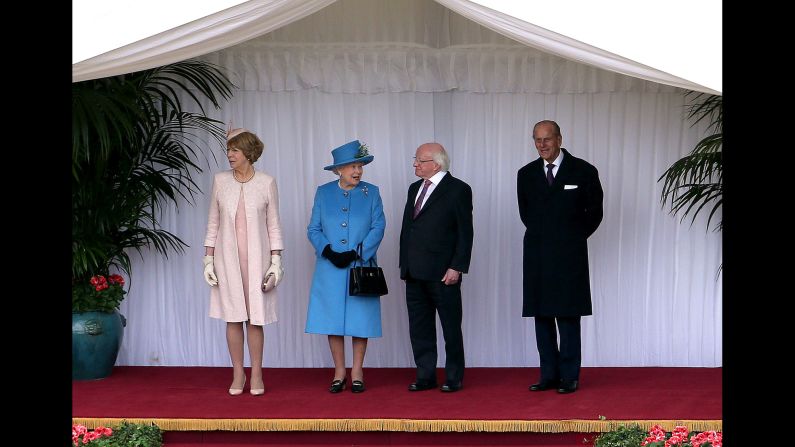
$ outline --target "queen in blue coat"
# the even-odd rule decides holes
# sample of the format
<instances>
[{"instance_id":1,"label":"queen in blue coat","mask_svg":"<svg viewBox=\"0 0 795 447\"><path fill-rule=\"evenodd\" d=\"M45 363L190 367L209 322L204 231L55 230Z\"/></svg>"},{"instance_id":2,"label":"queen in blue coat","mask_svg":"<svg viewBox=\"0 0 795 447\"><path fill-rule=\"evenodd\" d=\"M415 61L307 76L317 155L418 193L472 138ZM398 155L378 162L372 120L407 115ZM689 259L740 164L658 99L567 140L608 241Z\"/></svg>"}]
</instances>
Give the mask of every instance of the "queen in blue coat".
<instances>
[{"instance_id":1,"label":"queen in blue coat","mask_svg":"<svg viewBox=\"0 0 795 447\"><path fill-rule=\"evenodd\" d=\"M353 362L351 370L351 391L364 392L363 364L368 338L382 335L379 297L350 296L348 292L349 269L357 258L357 245L362 244L361 256L364 263L376 260L376 253L385 232L385 217L378 187L361 180L365 165L371 162L374 158L357 139L332 150L333 164L324 168L338 175L339 179L320 186L316 190L310 222L307 228L307 237L315 249L316 261L310 294L305 332L328 335L329 344L335 367L335 373L329 391L335 393L345 390L347 381L344 346L344 336L352 336Z\"/></svg>"}]
</instances>

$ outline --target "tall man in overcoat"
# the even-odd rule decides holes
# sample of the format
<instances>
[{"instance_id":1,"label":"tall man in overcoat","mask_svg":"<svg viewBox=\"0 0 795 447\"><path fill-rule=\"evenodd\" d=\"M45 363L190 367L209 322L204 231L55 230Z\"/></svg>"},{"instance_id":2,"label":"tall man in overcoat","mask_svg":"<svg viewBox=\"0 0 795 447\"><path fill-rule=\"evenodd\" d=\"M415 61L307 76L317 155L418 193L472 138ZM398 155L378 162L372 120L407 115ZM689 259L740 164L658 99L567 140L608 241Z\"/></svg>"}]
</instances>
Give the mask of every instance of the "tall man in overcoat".
<instances>
[{"instance_id":1,"label":"tall man in overcoat","mask_svg":"<svg viewBox=\"0 0 795 447\"><path fill-rule=\"evenodd\" d=\"M518 206L521 219L526 228L523 245L523 317L535 317L535 332L540 361L540 380L529 387L532 392L555 389L562 394L574 392L578 388L581 363L580 317L592 314L589 274L587 239L598 228L603 216L603 192L596 167L561 148L562 136L558 124L553 121L545 120L534 125L533 138L539 157L518 170L517 183Z\"/></svg>"},{"instance_id":2,"label":"tall man in overcoat","mask_svg":"<svg viewBox=\"0 0 795 447\"><path fill-rule=\"evenodd\" d=\"M409 391L419 391L436 388L437 349L436 340L436 312L441 323L445 344L445 383L439 388L443 392L455 392L462 388L465 364L462 328L461 278L469 269L473 240L472 190L469 185L449 173L449 156L439 143L424 143L417 148L413 165L419 180L409 186L400 235L400 276L406 283L406 297L411 345L416 366L416 381L409 385Z\"/></svg>"}]
</instances>

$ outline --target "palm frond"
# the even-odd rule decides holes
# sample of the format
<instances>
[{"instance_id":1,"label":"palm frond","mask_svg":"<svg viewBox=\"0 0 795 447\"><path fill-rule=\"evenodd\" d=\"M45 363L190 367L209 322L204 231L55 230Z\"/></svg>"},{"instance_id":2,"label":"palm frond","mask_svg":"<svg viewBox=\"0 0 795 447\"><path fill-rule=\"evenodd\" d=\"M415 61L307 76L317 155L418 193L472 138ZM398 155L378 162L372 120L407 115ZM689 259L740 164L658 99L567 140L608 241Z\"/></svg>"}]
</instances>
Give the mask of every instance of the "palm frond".
<instances>
[{"instance_id":1,"label":"palm frond","mask_svg":"<svg viewBox=\"0 0 795 447\"><path fill-rule=\"evenodd\" d=\"M710 119L709 129L719 133L723 131L722 96L714 95L710 95L700 92L689 91L685 96L692 97L691 101L697 101L701 98L704 98L703 101L693 103L688 106L687 111L687 115L689 119L695 119L692 125L696 125L703 119Z\"/></svg>"},{"instance_id":2,"label":"palm frond","mask_svg":"<svg viewBox=\"0 0 795 447\"><path fill-rule=\"evenodd\" d=\"M72 279L107 271L112 265L130 275L130 250L141 253L147 247L167 257L171 251L181 252L187 246L183 240L160 226L160 218L167 207L178 206L181 200L191 203L200 189L192 174L203 172L197 160L208 135L221 145L226 140L222 122L206 117L203 100L217 107L232 94L233 85L217 66L203 61L186 61L135 73L73 84L72 223L73 256ZM198 114L183 110L185 93L199 108Z\"/></svg>"},{"instance_id":3,"label":"palm frond","mask_svg":"<svg viewBox=\"0 0 795 447\"><path fill-rule=\"evenodd\" d=\"M713 218L722 205L722 139L723 133L722 96L709 95L704 98L704 93L689 92L687 96L694 96L692 100L701 100L688 106L688 118L694 120L692 127L705 118L710 120L708 127L713 133L700 140L689 154L675 162L658 178L658 182L663 181L661 196L662 207L670 206L670 214L681 213L681 222L689 215L693 224L700 211L710 209L706 227L709 228ZM722 228L722 220L713 229L719 232Z\"/></svg>"},{"instance_id":4,"label":"palm frond","mask_svg":"<svg viewBox=\"0 0 795 447\"><path fill-rule=\"evenodd\" d=\"M127 85L114 78L99 80L93 84L77 83L73 86L72 104L73 166L73 177L77 172L75 162L83 161L104 160L114 149L124 146L125 142L135 137L137 123L146 117L136 101L139 91L133 86Z\"/></svg>"}]
</instances>

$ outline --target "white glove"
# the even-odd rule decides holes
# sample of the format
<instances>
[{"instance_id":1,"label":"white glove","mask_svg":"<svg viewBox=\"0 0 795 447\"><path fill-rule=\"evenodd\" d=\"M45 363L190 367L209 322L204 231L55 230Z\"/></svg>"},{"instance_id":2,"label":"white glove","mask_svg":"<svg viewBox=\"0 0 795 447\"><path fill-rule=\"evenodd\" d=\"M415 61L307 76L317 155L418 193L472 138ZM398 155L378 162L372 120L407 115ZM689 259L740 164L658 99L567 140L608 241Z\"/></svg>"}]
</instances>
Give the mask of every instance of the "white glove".
<instances>
[{"instance_id":1,"label":"white glove","mask_svg":"<svg viewBox=\"0 0 795 447\"><path fill-rule=\"evenodd\" d=\"M203 273L205 281L211 286L218 286L218 280L216 275L214 271L214 256L206 255L203 258L204 267L204 271Z\"/></svg>"},{"instance_id":2,"label":"white glove","mask_svg":"<svg viewBox=\"0 0 795 447\"><path fill-rule=\"evenodd\" d=\"M275 282L274 287L278 286L284 275L284 271L281 264L282 260L282 256L280 255L271 255L271 265L265 273L266 281L269 275L273 275Z\"/></svg>"}]
</instances>

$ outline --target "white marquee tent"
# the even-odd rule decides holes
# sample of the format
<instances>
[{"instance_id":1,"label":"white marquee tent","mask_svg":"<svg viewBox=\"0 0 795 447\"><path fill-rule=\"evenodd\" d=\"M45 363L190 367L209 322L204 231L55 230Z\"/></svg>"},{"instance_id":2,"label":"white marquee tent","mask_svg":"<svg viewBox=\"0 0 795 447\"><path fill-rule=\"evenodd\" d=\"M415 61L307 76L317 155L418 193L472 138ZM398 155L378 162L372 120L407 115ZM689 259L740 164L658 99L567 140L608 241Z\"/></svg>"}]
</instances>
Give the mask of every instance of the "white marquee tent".
<instances>
[{"instance_id":1,"label":"white marquee tent","mask_svg":"<svg viewBox=\"0 0 795 447\"><path fill-rule=\"evenodd\" d=\"M518 2L511 0L437 0L440 4L490 29L530 46L565 58L630 76L712 94L719 94L721 83L721 21L722 3L718 0L702 0L696 3L685 0L670 0L661 6L653 2L565 0L551 4L547 2ZM315 12L337 0L254 0L172 1L165 4L151 0L142 0L134 4L78 0L73 6L73 80L78 81L150 68L223 49L269 32ZM699 18L696 27L689 18ZM159 12L156 16L147 5Z\"/></svg>"},{"instance_id":2,"label":"white marquee tent","mask_svg":"<svg viewBox=\"0 0 795 447\"><path fill-rule=\"evenodd\" d=\"M382 298L383 337L370 341L365 367L412 367L402 282L397 275L397 239L406 189L415 178L410 163L415 147L426 141L439 141L450 151L453 173L474 187L475 253L463 284L465 345L468 366L538 366L532 319L521 319L521 240L523 232L516 205L516 170L537 156L530 137L533 122L554 118L562 127L564 147L598 167L605 194L605 219L589 241L594 315L583 319L583 366L722 366L721 238L700 218L690 227L660 207L658 176L705 134L704 125L692 126L684 117L684 89L719 94L719 83L706 86L574 40L475 2L463 0L249 0L126 45L112 44L108 51L73 64L74 82L144 69L196 56L227 68L238 88L232 100L213 117L252 129L265 141L266 151L255 167L277 177L285 237L285 280L279 288L279 322L266 327L266 367L329 367L331 362L325 337L303 333L314 255L305 235L315 187L334 178L321 168L330 162L330 149L357 138L369 145L376 161L366 167L365 179L381 187L388 227L378 255L388 277L390 294ZM120 309L129 319L119 364L229 366L223 323L206 317L209 294L200 274L212 173L228 168L218 145L207 143L208 166L196 179L204 192L196 201L165 212L163 225L191 245L184 255L172 254L167 260L152 253L134 261L130 293Z\"/></svg>"}]
</instances>

